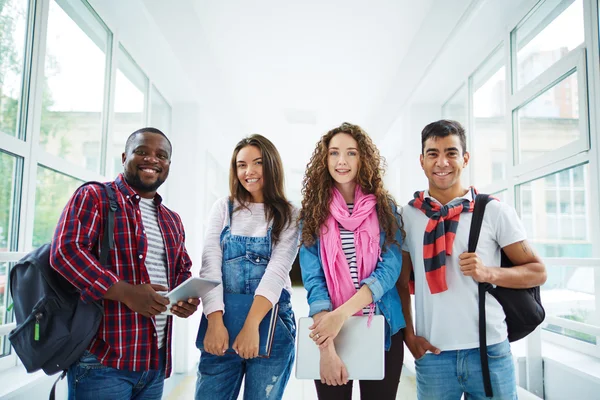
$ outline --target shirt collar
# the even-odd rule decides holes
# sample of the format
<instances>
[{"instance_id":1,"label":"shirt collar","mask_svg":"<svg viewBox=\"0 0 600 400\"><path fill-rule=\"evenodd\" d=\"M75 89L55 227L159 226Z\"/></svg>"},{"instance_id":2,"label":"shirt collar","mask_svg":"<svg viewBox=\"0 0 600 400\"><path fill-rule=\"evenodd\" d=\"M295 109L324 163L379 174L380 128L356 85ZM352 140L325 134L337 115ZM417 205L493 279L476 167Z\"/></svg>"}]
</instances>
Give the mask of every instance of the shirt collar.
<instances>
[{"instance_id":1,"label":"shirt collar","mask_svg":"<svg viewBox=\"0 0 600 400\"><path fill-rule=\"evenodd\" d=\"M131 201L137 205L140 201L140 197L138 193L127 183L122 173L120 173L115 181L119 189L127 199ZM162 202L162 198L157 192L154 197L154 202L158 207Z\"/></svg>"},{"instance_id":2,"label":"shirt collar","mask_svg":"<svg viewBox=\"0 0 600 400\"><path fill-rule=\"evenodd\" d=\"M470 201L470 202L474 201L473 191L473 187L469 187L467 192L466 193L466 194L461 197L457 197L455 198L446 204L449 204L466 199ZM426 189L424 192L424 198L429 198L433 201L441 205L441 203L436 199L430 196L429 191Z\"/></svg>"}]
</instances>

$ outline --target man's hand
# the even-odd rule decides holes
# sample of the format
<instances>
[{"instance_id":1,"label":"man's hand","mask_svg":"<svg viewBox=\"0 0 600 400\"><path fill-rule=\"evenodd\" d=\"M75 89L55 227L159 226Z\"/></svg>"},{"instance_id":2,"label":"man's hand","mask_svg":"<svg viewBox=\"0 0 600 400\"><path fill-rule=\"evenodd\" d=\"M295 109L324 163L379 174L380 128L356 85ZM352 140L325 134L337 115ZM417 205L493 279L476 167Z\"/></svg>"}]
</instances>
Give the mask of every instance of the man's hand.
<instances>
[{"instance_id":1,"label":"man's hand","mask_svg":"<svg viewBox=\"0 0 600 400\"><path fill-rule=\"evenodd\" d=\"M313 323L309 328L311 330L310 337L314 340L317 345L321 345L328 339L334 340L347 318L338 309L321 316L318 321Z\"/></svg>"},{"instance_id":2,"label":"man's hand","mask_svg":"<svg viewBox=\"0 0 600 400\"><path fill-rule=\"evenodd\" d=\"M208 326L204 341L204 349L209 353L218 356L223 356L229 345L229 337L228 332L223 322L222 316L223 314L221 310L207 315L208 322Z\"/></svg>"},{"instance_id":3,"label":"man's hand","mask_svg":"<svg viewBox=\"0 0 600 400\"><path fill-rule=\"evenodd\" d=\"M232 347L236 352L239 356L245 359L249 359L257 357L259 352L259 325L250 324L249 325L247 321L244 325L242 329L236 338Z\"/></svg>"},{"instance_id":4,"label":"man's hand","mask_svg":"<svg viewBox=\"0 0 600 400\"><path fill-rule=\"evenodd\" d=\"M331 345L326 348L321 350L320 357L320 373L321 383L334 386L343 385L348 382L348 373L344 364L337 354L333 345Z\"/></svg>"},{"instance_id":5,"label":"man's hand","mask_svg":"<svg viewBox=\"0 0 600 400\"><path fill-rule=\"evenodd\" d=\"M133 285L120 281L109 289L105 294L105 298L122 302L133 311L146 317L150 317L166 311L170 300L156 292L163 291L168 291L167 287L161 285L151 284L145 284Z\"/></svg>"},{"instance_id":6,"label":"man's hand","mask_svg":"<svg viewBox=\"0 0 600 400\"><path fill-rule=\"evenodd\" d=\"M197 309L200 302L200 298L189 298L186 302L180 301L175 305L171 308L171 312L175 315L181 318L187 318L193 314Z\"/></svg>"},{"instance_id":7,"label":"man's hand","mask_svg":"<svg viewBox=\"0 0 600 400\"><path fill-rule=\"evenodd\" d=\"M490 281L491 274L489 268L483 265L483 263L476 253L471 253L465 252L459 255L459 263L461 271L464 276L470 276L476 281L481 283Z\"/></svg>"},{"instance_id":8,"label":"man's hand","mask_svg":"<svg viewBox=\"0 0 600 400\"><path fill-rule=\"evenodd\" d=\"M429 343L424 337L413 335L408 335L410 336L405 336L404 340L407 346L415 359L416 360L420 358L428 351L430 351L435 354L439 355L441 351L437 348Z\"/></svg>"}]
</instances>

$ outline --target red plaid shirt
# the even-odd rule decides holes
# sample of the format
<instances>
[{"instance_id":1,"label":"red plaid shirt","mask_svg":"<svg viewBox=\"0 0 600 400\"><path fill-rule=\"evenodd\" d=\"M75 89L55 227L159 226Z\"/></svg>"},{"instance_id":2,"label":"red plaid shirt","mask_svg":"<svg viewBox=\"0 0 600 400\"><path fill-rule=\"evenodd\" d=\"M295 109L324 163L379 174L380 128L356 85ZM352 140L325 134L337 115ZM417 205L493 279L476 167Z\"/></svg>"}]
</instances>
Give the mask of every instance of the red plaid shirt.
<instances>
[{"instance_id":1,"label":"red plaid shirt","mask_svg":"<svg viewBox=\"0 0 600 400\"><path fill-rule=\"evenodd\" d=\"M51 265L81 291L81 299L87 302L102 299L109 288L118 281L123 280L131 284L150 283L145 261L148 244L143 225L139 205L140 197L125 181L120 174L115 181L111 182L115 190L119 207L115 215L115 227L114 232L115 248L109 252L109 266L101 266L98 260L98 242L102 236L108 208L108 200L103 188L96 185L87 185L77 191L71 198L62 213L53 239L50 258ZM159 355L154 320L134 312L118 301L104 300L104 316L96 336L90 345L89 351L98 357L103 364L114 368L134 371L159 370ZM162 205L162 198L157 194L154 199L157 209L158 220L165 244L169 288L172 289L191 276L190 269L192 264L184 244L185 237L184 228L179 215ZM168 317L166 331L166 378L171 374L171 345L172 317Z\"/></svg>"}]
</instances>

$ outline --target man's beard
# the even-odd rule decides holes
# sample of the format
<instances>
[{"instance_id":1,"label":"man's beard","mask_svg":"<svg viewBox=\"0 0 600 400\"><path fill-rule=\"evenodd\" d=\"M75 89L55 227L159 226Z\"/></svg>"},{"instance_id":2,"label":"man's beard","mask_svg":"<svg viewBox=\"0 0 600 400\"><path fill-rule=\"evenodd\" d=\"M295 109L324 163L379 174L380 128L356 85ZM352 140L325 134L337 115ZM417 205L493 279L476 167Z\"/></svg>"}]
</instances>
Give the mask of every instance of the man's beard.
<instances>
[{"instance_id":1,"label":"man's beard","mask_svg":"<svg viewBox=\"0 0 600 400\"><path fill-rule=\"evenodd\" d=\"M133 176L127 173L124 174L125 179L129 185L133 188L143 192L153 192L157 190L165 181L164 179L158 178L154 183L150 184L146 184L143 182L138 174L133 174Z\"/></svg>"}]
</instances>

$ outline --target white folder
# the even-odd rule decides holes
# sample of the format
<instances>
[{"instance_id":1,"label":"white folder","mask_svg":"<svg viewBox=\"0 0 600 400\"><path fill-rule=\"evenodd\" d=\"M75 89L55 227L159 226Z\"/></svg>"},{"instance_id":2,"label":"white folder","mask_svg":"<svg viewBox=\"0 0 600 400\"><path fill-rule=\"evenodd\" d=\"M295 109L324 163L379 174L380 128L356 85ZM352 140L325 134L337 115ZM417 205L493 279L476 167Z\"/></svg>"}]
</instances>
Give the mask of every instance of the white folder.
<instances>
[{"instance_id":1,"label":"white folder","mask_svg":"<svg viewBox=\"0 0 600 400\"><path fill-rule=\"evenodd\" d=\"M367 326L368 316L352 316L344 324L334 341L336 351L345 365L351 380L383 380L385 373L385 318L381 315L373 315L370 326ZM320 379L320 349L309 336L310 330L307 328L313 324L312 318L300 318L297 335L296 379Z\"/></svg>"}]
</instances>

